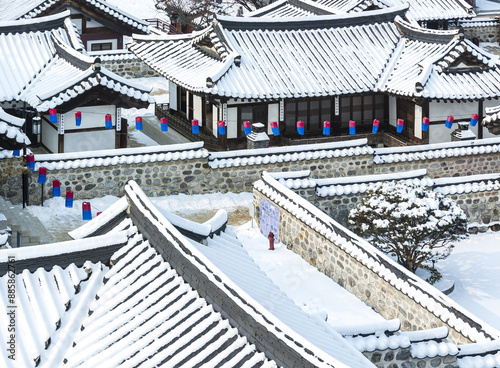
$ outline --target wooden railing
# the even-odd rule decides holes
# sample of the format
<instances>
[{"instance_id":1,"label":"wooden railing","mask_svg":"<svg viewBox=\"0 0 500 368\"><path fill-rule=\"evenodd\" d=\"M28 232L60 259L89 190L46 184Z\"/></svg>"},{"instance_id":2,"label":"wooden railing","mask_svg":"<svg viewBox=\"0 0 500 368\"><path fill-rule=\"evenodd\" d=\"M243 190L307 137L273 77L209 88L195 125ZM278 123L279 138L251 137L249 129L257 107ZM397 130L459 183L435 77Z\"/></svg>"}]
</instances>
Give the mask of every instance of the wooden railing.
<instances>
[{"instance_id":1,"label":"wooden railing","mask_svg":"<svg viewBox=\"0 0 500 368\"><path fill-rule=\"evenodd\" d=\"M197 134L193 134L190 122L184 118L178 116L174 114L172 114L168 108L168 104L157 104L155 110L156 115L159 120L164 117L168 119L168 125L173 129L191 141L204 141L204 148L215 151L219 151L222 149L219 142L218 138L204 132L202 127L200 127L200 132Z\"/></svg>"}]
</instances>

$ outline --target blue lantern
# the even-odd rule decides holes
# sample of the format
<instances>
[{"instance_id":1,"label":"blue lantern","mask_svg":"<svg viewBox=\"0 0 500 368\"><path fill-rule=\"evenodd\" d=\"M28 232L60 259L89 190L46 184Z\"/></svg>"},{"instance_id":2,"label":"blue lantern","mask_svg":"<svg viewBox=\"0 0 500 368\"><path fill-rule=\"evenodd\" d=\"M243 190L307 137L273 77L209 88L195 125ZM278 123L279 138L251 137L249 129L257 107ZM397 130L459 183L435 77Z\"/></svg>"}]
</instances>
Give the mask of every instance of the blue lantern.
<instances>
[{"instance_id":1,"label":"blue lantern","mask_svg":"<svg viewBox=\"0 0 500 368\"><path fill-rule=\"evenodd\" d=\"M402 133L404 126L404 120L402 119L397 119L397 133Z\"/></svg>"},{"instance_id":2,"label":"blue lantern","mask_svg":"<svg viewBox=\"0 0 500 368\"><path fill-rule=\"evenodd\" d=\"M164 132L168 132L168 122L167 118L163 117L165 118L161 118L160 122L161 127L161 131Z\"/></svg>"},{"instance_id":3,"label":"blue lantern","mask_svg":"<svg viewBox=\"0 0 500 368\"><path fill-rule=\"evenodd\" d=\"M279 136L280 134L280 133L277 122L272 122L270 123L272 131L274 136Z\"/></svg>"},{"instance_id":4,"label":"blue lantern","mask_svg":"<svg viewBox=\"0 0 500 368\"><path fill-rule=\"evenodd\" d=\"M226 133L226 125L224 121L218 121L218 134L221 135L225 135Z\"/></svg>"},{"instance_id":5,"label":"blue lantern","mask_svg":"<svg viewBox=\"0 0 500 368\"><path fill-rule=\"evenodd\" d=\"M245 135L247 135L251 134L251 125L249 121L247 121L243 122L243 123Z\"/></svg>"},{"instance_id":6,"label":"blue lantern","mask_svg":"<svg viewBox=\"0 0 500 368\"><path fill-rule=\"evenodd\" d=\"M192 120L192 133L194 134L198 134L199 132L199 125L198 120Z\"/></svg>"},{"instance_id":7,"label":"blue lantern","mask_svg":"<svg viewBox=\"0 0 500 368\"><path fill-rule=\"evenodd\" d=\"M323 135L330 135L331 129L331 125L329 121L324 121L323 126Z\"/></svg>"},{"instance_id":8,"label":"blue lantern","mask_svg":"<svg viewBox=\"0 0 500 368\"><path fill-rule=\"evenodd\" d=\"M38 173L39 173L38 179L38 183L41 184L45 184L46 182L46 178L47 168L43 167L39 167Z\"/></svg>"}]
</instances>

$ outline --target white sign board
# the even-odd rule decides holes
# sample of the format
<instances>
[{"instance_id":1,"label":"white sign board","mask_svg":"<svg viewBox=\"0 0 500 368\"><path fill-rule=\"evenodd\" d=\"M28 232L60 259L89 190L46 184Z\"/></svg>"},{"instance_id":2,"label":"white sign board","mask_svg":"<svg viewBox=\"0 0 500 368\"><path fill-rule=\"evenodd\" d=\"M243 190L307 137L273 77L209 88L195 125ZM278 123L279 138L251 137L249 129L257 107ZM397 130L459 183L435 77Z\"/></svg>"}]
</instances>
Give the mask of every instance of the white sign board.
<instances>
[{"instance_id":1,"label":"white sign board","mask_svg":"<svg viewBox=\"0 0 500 368\"><path fill-rule=\"evenodd\" d=\"M279 242L279 208L266 199L261 197L260 216L260 232L267 237L271 231L274 235L274 240L275 244Z\"/></svg>"}]
</instances>

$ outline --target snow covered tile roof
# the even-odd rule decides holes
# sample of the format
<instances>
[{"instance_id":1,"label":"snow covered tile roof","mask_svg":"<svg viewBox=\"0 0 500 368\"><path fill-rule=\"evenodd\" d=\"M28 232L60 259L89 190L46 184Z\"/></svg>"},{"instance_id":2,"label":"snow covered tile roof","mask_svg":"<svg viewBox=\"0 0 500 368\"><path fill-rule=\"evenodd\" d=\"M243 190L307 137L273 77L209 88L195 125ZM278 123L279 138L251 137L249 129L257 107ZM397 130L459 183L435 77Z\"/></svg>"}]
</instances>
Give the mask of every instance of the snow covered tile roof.
<instances>
[{"instance_id":1,"label":"snow covered tile roof","mask_svg":"<svg viewBox=\"0 0 500 368\"><path fill-rule=\"evenodd\" d=\"M484 368L495 368L500 366L500 341L496 341L463 345L459 346L459 351L457 359L457 364L459 368L475 368L479 367Z\"/></svg>"},{"instance_id":2,"label":"snow covered tile roof","mask_svg":"<svg viewBox=\"0 0 500 368\"><path fill-rule=\"evenodd\" d=\"M441 342L433 341L428 341L416 343L411 344L410 351L412 357L420 359L427 358L433 358L437 356L452 356L457 355L459 350L456 344L450 340L446 340Z\"/></svg>"},{"instance_id":3,"label":"snow covered tile roof","mask_svg":"<svg viewBox=\"0 0 500 368\"><path fill-rule=\"evenodd\" d=\"M100 60L88 57L77 51L80 47L79 37L75 32L74 26L69 21L69 10L60 14L32 20L23 20L4 22L0 22L0 53L4 56L0 61L0 101L25 101L31 106L39 111L46 111L77 97L88 90L101 86L120 94L125 95L140 106L155 102L149 94L150 89L139 85L104 69L100 68Z\"/></svg>"},{"instance_id":4,"label":"snow covered tile roof","mask_svg":"<svg viewBox=\"0 0 500 368\"><path fill-rule=\"evenodd\" d=\"M74 3L67 0L12 0L10 1L5 1L0 13L0 20L31 19L51 11L51 8L58 8L67 5L79 8L83 8L91 11L111 16L115 22L123 23L139 32L150 33L149 27L147 22L134 16L111 4L104 0L76 0Z\"/></svg>"},{"instance_id":5,"label":"snow covered tile roof","mask_svg":"<svg viewBox=\"0 0 500 368\"><path fill-rule=\"evenodd\" d=\"M53 59L55 55L55 48L51 39L52 34L57 34L64 39L65 42L70 43L68 33L74 30L66 30L64 19L69 15L69 11L64 13L56 16L45 17L41 19L26 21L20 21L0 22L0 53L3 57L0 60L0 101L10 101L19 99L19 94L24 90L31 87L31 85Z\"/></svg>"},{"instance_id":6,"label":"snow covered tile roof","mask_svg":"<svg viewBox=\"0 0 500 368\"><path fill-rule=\"evenodd\" d=\"M270 3L269 5L244 15L248 17L270 17L275 18L296 17L300 17L314 15L325 15L329 14L344 13L343 9L338 8L334 9L323 5L318 2L310 0L281 0Z\"/></svg>"},{"instance_id":7,"label":"snow covered tile roof","mask_svg":"<svg viewBox=\"0 0 500 368\"><path fill-rule=\"evenodd\" d=\"M25 120L11 115L7 113L0 107L0 135L4 141L12 141L13 145L24 144L28 145L31 143L28 137L22 131L22 127L24 124Z\"/></svg>"},{"instance_id":8,"label":"snow covered tile roof","mask_svg":"<svg viewBox=\"0 0 500 368\"><path fill-rule=\"evenodd\" d=\"M172 36L160 38L151 36L135 37L129 48L150 66L175 83L188 89L226 97L256 99L270 99L300 97L314 97L367 92L373 89L399 39L399 32L393 21L398 14L403 14L407 6L388 10L368 12L353 16L315 16L300 18L259 18L219 16L211 27L202 32L187 36Z\"/></svg>"},{"instance_id":9,"label":"snow covered tile roof","mask_svg":"<svg viewBox=\"0 0 500 368\"><path fill-rule=\"evenodd\" d=\"M90 51L89 50L88 55L94 57L98 57L102 61L111 61L126 60L130 60L137 59L137 56L131 52L127 49L121 49L119 50L94 51Z\"/></svg>"},{"instance_id":10,"label":"snow covered tile roof","mask_svg":"<svg viewBox=\"0 0 500 368\"><path fill-rule=\"evenodd\" d=\"M500 138L490 138L467 141L462 141L434 144L419 146L417 149L415 146L388 148L382 148L374 149L374 164L386 164L396 162L407 162L423 160L434 159L449 157L457 157L482 154L494 153L500 151Z\"/></svg>"},{"instance_id":11,"label":"snow covered tile roof","mask_svg":"<svg viewBox=\"0 0 500 368\"><path fill-rule=\"evenodd\" d=\"M393 174L384 174L348 177L321 179L314 179L314 181L317 186L316 192L318 196L323 197L339 195L343 195L365 193L368 189L372 188L375 183L386 181L406 180L418 185L429 186L433 185L433 179L425 178L427 171L424 169L420 170L417 170L405 172L400 172Z\"/></svg>"},{"instance_id":12,"label":"snow covered tile roof","mask_svg":"<svg viewBox=\"0 0 500 368\"><path fill-rule=\"evenodd\" d=\"M348 336L345 337L346 341L348 342L360 352L372 352L376 350L396 349L401 348L408 348L411 344L408 338L400 335L391 335L389 336L384 333L384 334L377 336L373 335L367 336L354 336L356 337Z\"/></svg>"},{"instance_id":13,"label":"snow covered tile roof","mask_svg":"<svg viewBox=\"0 0 500 368\"><path fill-rule=\"evenodd\" d=\"M416 342L437 339L444 339L448 337L449 331L446 326L439 327L425 330L409 331L400 331L399 334L408 337L411 342Z\"/></svg>"},{"instance_id":14,"label":"snow covered tile roof","mask_svg":"<svg viewBox=\"0 0 500 368\"><path fill-rule=\"evenodd\" d=\"M201 92L211 92L206 81L218 79L219 74L226 71L233 63L236 53L227 50L214 30L210 27L206 30L185 35L159 36L134 36L132 44L128 44L128 48L147 64L161 74L174 82L191 90Z\"/></svg>"},{"instance_id":15,"label":"snow covered tile roof","mask_svg":"<svg viewBox=\"0 0 500 368\"><path fill-rule=\"evenodd\" d=\"M43 362L42 355L55 348L57 341L53 338L58 329L65 329L69 316L74 315L77 293L83 295L89 286L99 283L102 270L106 268L100 263L85 262L84 266L78 267L73 263L63 269L57 265L47 271L40 268L33 273L25 270L15 276L16 288L16 305L22 307L16 308L16 334L18 338L16 346L17 350L16 360L8 359L9 354L4 348L0 353L0 360L4 368L17 367L33 367L39 362ZM5 298L0 298L1 311L8 311L10 305ZM6 287L8 275L2 275L0 284L5 287L2 291L7 295ZM5 312L0 317L3 326L10 325ZM7 328L0 332L1 338L8 342ZM10 254L15 254L15 250L9 250Z\"/></svg>"},{"instance_id":16,"label":"snow covered tile roof","mask_svg":"<svg viewBox=\"0 0 500 368\"><path fill-rule=\"evenodd\" d=\"M349 13L360 12L376 8L385 9L406 4L410 4L407 14L407 17L416 21L447 19L458 19L471 18L475 15L473 11L473 7L463 0L370 0L282 0L273 3L267 6L249 14L248 16L271 17L295 17L315 14L315 15L328 13Z\"/></svg>"},{"instance_id":17,"label":"snow covered tile roof","mask_svg":"<svg viewBox=\"0 0 500 368\"><path fill-rule=\"evenodd\" d=\"M500 332L481 321L453 301L448 297L410 272L368 243L334 221L331 217L297 194L280 184L266 172L262 172L262 179L254 184L254 188L265 195L321 234L335 243L359 262L365 265L379 275L396 288L416 301L447 323L451 327L461 332L473 341L487 341L500 338Z\"/></svg>"},{"instance_id":18,"label":"snow covered tile roof","mask_svg":"<svg viewBox=\"0 0 500 368\"><path fill-rule=\"evenodd\" d=\"M433 179L434 183L433 191L439 192L445 195L452 194L472 193L485 191L496 190L500 190L500 174L496 173L497 174L491 174L473 175L461 177L457 177Z\"/></svg>"},{"instance_id":19,"label":"snow covered tile roof","mask_svg":"<svg viewBox=\"0 0 500 368\"><path fill-rule=\"evenodd\" d=\"M500 80L500 66L498 62L498 56L490 54L478 47L468 40L459 38L457 30L451 31L445 31L427 30L413 26L400 19L396 21L404 36L390 62L391 66L380 80L376 88L393 94L434 99L459 100L474 100L488 98L494 98L500 96L500 89L498 81Z\"/></svg>"},{"instance_id":20,"label":"snow covered tile roof","mask_svg":"<svg viewBox=\"0 0 500 368\"><path fill-rule=\"evenodd\" d=\"M404 3L409 3L410 5L407 17L415 21L441 20L446 19L450 20L459 19L471 18L475 16L472 6L463 0L383 0L374 0L374 4L380 7L395 6Z\"/></svg>"},{"instance_id":21,"label":"snow covered tile roof","mask_svg":"<svg viewBox=\"0 0 500 368\"><path fill-rule=\"evenodd\" d=\"M499 25L499 21L498 17L478 17L476 18L475 18L464 20L459 21L460 26L465 27L486 27L497 26Z\"/></svg>"},{"instance_id":22,"label":"snow covered tile roof","mask_svg":"<svg viewBox=\"0 0 500 368\"><path fill-rule=\"evenodd\" d=\"M82 321L80 331L75 335L72 346L64 356L65 367L75 367L85 365L98 366L100 362L105 361L107 367L124 365L131 366L139 365L172 367L177 366L194 366L198 364L213 366L225 361L230 361L232 367L243 364L276 367L275 363L270 361L260 352L225 319L181 277L141 235L137 234L129 244L118 251L111 259L113 266L104 276L104 282L90 306L88 314Z\"/></svg>"},{"instance_id":23,"label":"snow covered tile roof","mask_svg":"<svg viewBox=\"0 0 500 368\"><path fill-rule=\"evenodd\" d=\"M257 265L243 248L236 236L231 230L225 230L225 232L208 240L207 246L192 242L201 253L202 253L243 290L262 305L279 305L279 307L270 309L275 316L295 331L321 349L349 367L356 368L365 368L372 367L371 363L348 344L341 335L325 322L312 319L304 312L284 293L270 279Z\"/></svg>"},{"instance_id":24,"label":"snow covered tile roof","mask_svg":"<svg viewBox=\"0 0 500 368\"><path fill-rule=\"evenodd\" d=\"M176 160L184 160L204 158L208 156L208 151L203 148L203 142L196 142L183 144L130 148L106 150L59 154L36 155L36 171L40 166L45 167L49 170L53 170L72 169L90 167L108 166L126 164L169 161Z\"/></svg>"},{"instance_id":25,"label":"snow covered tile roof","mask_svg":"<svg viewBox=\"0 0 500 368\"><path fill-rule=\"evenodd\" d=\"M485 109L486 115L482 122L483 126L485 126L491 133L496 134L500 133L500 106L496 106L494 107L487 108Z\"/></svg>"},{"instance_id":26,"label":"snow covered tile roof","mask_svg":"<svg viewBox=\"0 0 500 368\"><path fill-rule=\"evenodd\" d=\"M209 165L213 168L220 168L236 166L244 166L272 164L278 162L290 162L337 157L344 157L373 154L373 150L367 143L367 139L357 139L355 140L309 145L303 145L257 149L251 151L245 150L222 152L211 152L209 158Z\"/></svg>"}]
</instances>

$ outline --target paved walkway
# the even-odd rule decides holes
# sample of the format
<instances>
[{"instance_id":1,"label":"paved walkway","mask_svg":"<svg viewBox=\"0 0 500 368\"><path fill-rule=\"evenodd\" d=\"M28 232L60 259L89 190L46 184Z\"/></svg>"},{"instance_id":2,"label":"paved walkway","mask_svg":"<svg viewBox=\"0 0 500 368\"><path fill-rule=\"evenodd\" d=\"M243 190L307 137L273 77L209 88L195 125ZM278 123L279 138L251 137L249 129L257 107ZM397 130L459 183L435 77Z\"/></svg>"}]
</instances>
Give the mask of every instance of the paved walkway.
<instances>
[{"instance_id":1,"label":"paved walkway","mask_svg":"<svg viewBox=\"0 0 500 368\"><path fill-rule=\"evenodd\" d=\"M11 230L12 239L8 243L13 247L18 247L18 233L22 234L22 246L26 246L50 243L55 241L51 234L50 234L37 217L32 215L27 209L23 209L21 205L14 205L0 197L0 211L6 218L6 224Z\"/></svg>"}]
</instances>

